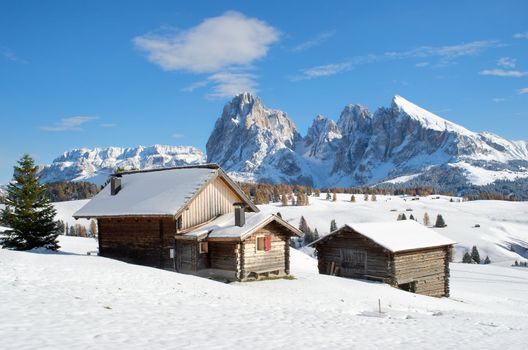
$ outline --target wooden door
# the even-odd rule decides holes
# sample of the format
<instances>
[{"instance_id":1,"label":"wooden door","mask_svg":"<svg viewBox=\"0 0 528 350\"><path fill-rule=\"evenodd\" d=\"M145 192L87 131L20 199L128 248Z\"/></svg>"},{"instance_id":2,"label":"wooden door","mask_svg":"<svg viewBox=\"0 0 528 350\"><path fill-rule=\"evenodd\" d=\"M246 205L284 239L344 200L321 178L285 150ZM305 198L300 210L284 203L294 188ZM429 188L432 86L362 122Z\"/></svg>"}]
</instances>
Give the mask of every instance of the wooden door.
<instances>
[{"instance_id":1,"label":"wooden door","mask_svg":"<svg viewBox=\"0 0 528 350\"><path fill-rule=\"evenodd\" d=\"M341 249L341 268L344 275L363 275L367 273L367 253L365 250L351 249Z\"/></svg>"}]
</instances>

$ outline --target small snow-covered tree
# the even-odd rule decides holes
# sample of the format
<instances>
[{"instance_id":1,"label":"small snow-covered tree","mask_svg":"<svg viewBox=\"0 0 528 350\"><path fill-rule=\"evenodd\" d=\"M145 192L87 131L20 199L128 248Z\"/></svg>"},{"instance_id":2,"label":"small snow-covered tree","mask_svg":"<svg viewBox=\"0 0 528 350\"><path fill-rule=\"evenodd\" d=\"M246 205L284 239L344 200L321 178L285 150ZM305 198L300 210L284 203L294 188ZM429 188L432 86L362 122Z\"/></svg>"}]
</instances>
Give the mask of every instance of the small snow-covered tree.
<instances>
[{"instance_id":1,"label":"small snow-covered tree","mask_svg":"<svg viewBox=\"0 0 528 350\"><path fill-rule=\"evenodd\" d=\"M423 220L423 224L426 226L430 226L430 218L427 212L424 215Z\"/></svg>"},{"instance_id":2,"label":"small snow-covered tree","mask_svg":"<svg viewBox=\"0 0 528 350\"><path fill-rule=\"evenodd\" d=\"M410 214L409 219L410 220L415 220L414 216L412 215L414 214Z\"/></svg>"},{"instance_id":3,"label":"small snow-covered tree","mask_svg":"<svg viewBox=\"0 0 528 350\"><path fill-rule=\"evenodd\" d=\"M478 264L482 263L481 262L480 255L478 250L476 246L473 246L471 252L471 257L474 262Z\"/></svg>"},{"instance_id":4,"label":"small snow-covered tree","mask_svg":"<svg viewBox=\"0 0 528 350\"><path fill-rule=\"evenodd\" d=\"M332 219L330 225L330 232L336 231L337 229L337 225L335 219Z\"/></svg>"},{"instance_id":5,"label":"small snow-covered tree","mask_svg":"<svg viewBox=\"0 0 528 350\"><path fill-rule=\"evenodd\" d=\"M281 198L282 206L288 206L288 199L286 194L283 194Z\"/></svg>"},{"instance_id":6,"label":"small snow-covered tree","mask_svg":"<svg viewBox=\"0 0 528 350\"><path fill-rule=\"evenodd\" d=\"M490 256L486 256L486 257L483 263L486 264L490 264L491 262L491 261L489 257Z\"/></svg>"},{"instance_id":7,"label":"small snow-covered tree","mask_svg":"<svg viewBox=\"0 0 528 350\"><path fill-rule=\"evenodd\" d=\"M462 259L462 263L468 263L470 264L474 263L473 259L472 259L470 254L468 253L470 252L465 252L465 254L464 254Z\"/></svg>"},{"instance_id":8,"label":"small snow-covered tree","mask_svg":"<svg viewBox=\"0 0 528 350\"><path fill-rule=\"evenodd\" d=\"M316 227L315 230L314 229L313 234L314 240L316 240L320 238L320 235Z\"/></svg>"},{"instance_id":9,"label":"small snow-covered tree","mask_svg":"<svg viewBox=\"0 0 528 350\"><path fill-rule=\"evenodd\" d=\"M438 214L437 217L436 221L434 226L438 228L442 228L447 226L441 214Z\"/></svg>"}]
</instances>

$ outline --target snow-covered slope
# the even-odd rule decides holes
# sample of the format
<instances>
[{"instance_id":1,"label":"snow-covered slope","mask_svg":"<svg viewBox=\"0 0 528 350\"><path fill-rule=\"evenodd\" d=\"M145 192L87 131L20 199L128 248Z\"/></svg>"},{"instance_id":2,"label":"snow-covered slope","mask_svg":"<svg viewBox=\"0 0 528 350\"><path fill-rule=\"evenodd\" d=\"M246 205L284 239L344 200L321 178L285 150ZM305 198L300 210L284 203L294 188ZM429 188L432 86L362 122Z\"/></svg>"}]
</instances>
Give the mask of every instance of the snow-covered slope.
<instances>
[{"instance_id":1,"label":"snow-covered slope","mask_svg":"<svg viewBox=\"0 0 528 350\"><path fill-rule=\"evenodd\" d=\"M328 201L324 193L319 197L309 197L310 206L283 206L278 203L258 206L262 212L281 213L282 217L298 228L301 216L304 216L308 224L312 230L316 228L321 235L328 233L330 228L330 221L334 218L339 227L345 224L395 221L399 214L403 213L409 218L411 214L422 224L425 212L429 214L431 226L435 222L437 215L441 213L448 227L432 229L456 242L455 251L455 261L461 261L463 254L476 244L483 258L488 255L493 262L510 266L515 260L528 259L528 202L490 201L476 201L462 202L460 198L453 197L454 201L450 201L452 197L438 196L418 197L418 200L413 200L409 197L378 195L376 201L364 201L363 195L355 194L356 203L350 202L351 195L345 194L337 194L337 202Z\"/></svg>"},{"instance_id":2,"label":"snow-covered slope","mask_svg":"<svg viewBox=\"0 0 528 350\"><path fill-rule=\"evenodd\" d=\"M40 166L39 175L42 182L67 181L87 181L102 184L107 180L108 175L114 172L117 168L132 169L147 169L203 163L205 159L204 154L198 148L185 146L171 146L156 145L147 147L139 146L131 148L110 147L89 149L85 148L71 150L58 157L49 165Z\"/></svg>"},{"instance_id":3,"label":"snow-covered slope","mask_svg":"<svg viewBox=\"0 0 528 350\"><path fill-rule=\"evenodd\" d=\"M315 260L295 250L291 251L291 269L296 279L226 284L206 279L153 268L128 264L114 260L85 254L96 247L96 240L76 237L61 237L61 252L54 254L0 250L0 304L2 349L163 349L167 348L180 349L401 349L430 348L434 342L434 349L522 349L526 347L528 315L528 271L509 267L451 264L451 299L438 299L409 293L378 283L317 274Z\"/></svg>"},{"instance_id":4,"label":"snow-covered slope","mask_svg":"<svg viewBox=\"0 0 528 350\"><path fill-rule=\"evenodd\" d=\"M463 187L470 184L485 185L498 180L528 179L528 152L527 143L523 141L510 141L490 133L475 133L442 118L416 105L400 96L395 96L389 108L379 108L374 114L361 105L348 105L343 111L337 123L318 115L304 138L300 136L293 123L284 112L266 108L258 97L245 93L234 98L225 108L221 118L217 122L207 145L208 161L218 163L239 180L250 180L297 183L302 182L322 187L370 185L388 181L405 176L413 175L414 181L441 187L449 185Z\"/></svg>"}]
</instances>

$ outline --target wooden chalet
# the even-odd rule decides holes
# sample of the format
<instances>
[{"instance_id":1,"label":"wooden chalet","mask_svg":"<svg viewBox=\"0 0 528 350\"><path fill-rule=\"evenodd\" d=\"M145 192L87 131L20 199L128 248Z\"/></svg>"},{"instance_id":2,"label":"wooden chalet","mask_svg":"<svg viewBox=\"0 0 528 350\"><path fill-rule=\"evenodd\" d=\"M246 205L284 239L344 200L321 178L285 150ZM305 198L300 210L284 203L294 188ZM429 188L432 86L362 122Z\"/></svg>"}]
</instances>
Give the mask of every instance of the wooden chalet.
<instances>
[{"instance_id":1,"label":"wooden chalet","mask_svg":"<svg viewBox=\"0 0 528 350\"><path fill-rule=\"evenodd\" d=\"M320 274L327 274L345 277L377 280L385 282L401 289L421 294L438 297L449 296L449 265L452 255L452 247L455 242L412 220L404 220L395 222L379 223L348 224L316 241L312 244L315 248L318 259L318 266Z\"/></svg>"},{"instance_id":2,"label":"wooden chalet","mask_svg":"<svg viewBox=\"0 0 528 350\"><path fill-rule=\"evenodd\" d=\"M75 218L97 219L98 231L99 255L128 262L199 275L239 280L258 279L264 276L282 276L290 273L289 242L292 235L300 235L300 231L276 215L260 213L258 209L239 187L220 167L214 165L208 165L125 172L113 175L108 185L82 208L74 214Z\"/></svg>"}]
</instances>

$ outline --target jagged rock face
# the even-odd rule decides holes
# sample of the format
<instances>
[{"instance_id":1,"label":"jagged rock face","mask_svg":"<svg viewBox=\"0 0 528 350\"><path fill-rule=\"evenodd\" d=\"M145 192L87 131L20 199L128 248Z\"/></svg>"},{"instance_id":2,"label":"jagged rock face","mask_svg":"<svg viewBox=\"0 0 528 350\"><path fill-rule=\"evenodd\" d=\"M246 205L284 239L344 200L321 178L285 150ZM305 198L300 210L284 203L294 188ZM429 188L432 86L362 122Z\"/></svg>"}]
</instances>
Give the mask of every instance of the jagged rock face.
<instances>
[{"instance_id":1,"label":"jagged rock face","mask_svg":"<svg viewBox=\"0 0 528 350\"><path fill-rule=\"evenodd\" d=\"M332 155L337 149L339 141L342 137L341 132L336 123L332 120L328 119L321 115L318 115L314 120L312 126L308 129L307 134L304 138L303 141L305 149L304 155L306 156L324 160L332 157Z\"/></svg>"},{"instance_id":2,"label":"jagged rock face","mask_svg":"<svg viewBox=\"0 0 528 350\"><path fill-rule=\"evenodd\" d=\"M294 124L284 112L265 108L258 97L254 97L249 93L244 93L237 96L229 103L225 105L222 115L217 121L206 145L208 162L216 162L229 171L255 175L258 178L268 177L275 181L287 178L294 178L300 175L301 168L295 148L301 137ZM266 171L266 169L276 169L275 174Z\"/></svg>"},{"instance_id":3,"label":"jagged rock face","mask_svg":"<svg viewBox=\"0 0 528 350\"><path fill-rule=\"evenodd\" d=\"M471 173L483 168L501 172L493 175L504 176L504 171L525 172L528 164L528 154L526 142L512 142L488 133L475 133L439 117L415 105L399 96L395 96L390 107L380 108L374 113L359 105L349 105L344 108L337 123L325 117L318 115L302 140L290 119L284 113L264 107L259 99L246 93L238 96L224 108L224 112L218 121L207 145L208 161L217 162L238 179L280 182L297 182L301 179L319 186L353 186L374 184L395 178L428 172L429 179L434 169L454 169L464 176L471 182Z\"/></svg>"},{"instance_id":4,"label":"jagged rock face","mask_svg":"<svg viewBox=\"0 0 528 350\"><path fill-rule=\"evenodd\" d=\"M89 149L85 148L68 151L54 160L51 165L39 166L39 176L42 182L67 181L88 181L100 184L104 183L109 175L118 168L131 169L147 169L204 163L205 157L201 150L194 147L153 145L149 147L140 146L132 148L125 148L113 147Z\"/></svg>"}]
</instances>

